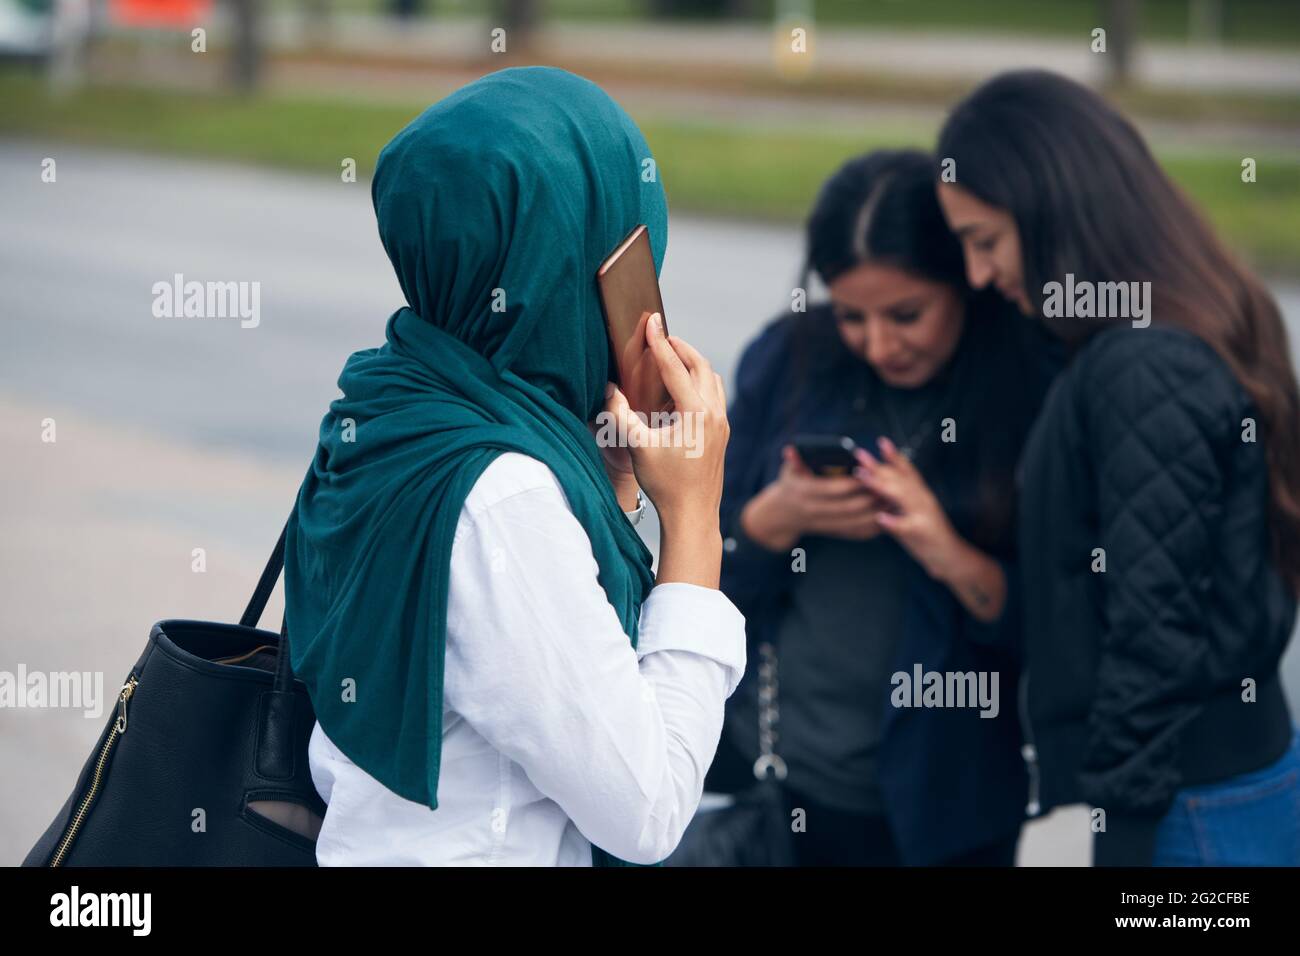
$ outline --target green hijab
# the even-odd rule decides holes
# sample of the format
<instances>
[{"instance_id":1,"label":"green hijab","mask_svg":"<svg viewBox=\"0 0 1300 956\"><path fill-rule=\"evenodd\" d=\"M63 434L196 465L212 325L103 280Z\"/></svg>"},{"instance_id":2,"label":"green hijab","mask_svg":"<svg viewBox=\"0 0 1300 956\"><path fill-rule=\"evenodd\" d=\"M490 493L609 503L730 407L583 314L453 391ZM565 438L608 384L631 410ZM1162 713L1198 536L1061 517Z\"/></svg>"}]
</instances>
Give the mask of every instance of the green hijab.
<instances>
[{"instance_id":1,"label":"green hijab","mask_svg":"<svg viewBox=\"0 0 1300 956\"><path fill-rule=\"evenodd\" d=\"M427 109L381 150L371 188L380 236L408 304L388 318L385 345L351 354L337 382L342 393L322 420L316 456L301 486L286 538L286 610L293 671L308 686L319 722L332 741L360 767L401 796L436 809L441 747L447 597L453 536L465 497L487 465L505 450L522 451L551 467L592 544L601 585L634 648L639 609L653 584L651 555L621 510L588 426L603 407L609 351L594 275L602 261L638 223L649 227L657 270L666 247L667 205L648 146L629 116L595 84L557 68L527 67L502 70L481 78ZM628 865L594 847L594 865Z\"/></svg>"}]
</instances>

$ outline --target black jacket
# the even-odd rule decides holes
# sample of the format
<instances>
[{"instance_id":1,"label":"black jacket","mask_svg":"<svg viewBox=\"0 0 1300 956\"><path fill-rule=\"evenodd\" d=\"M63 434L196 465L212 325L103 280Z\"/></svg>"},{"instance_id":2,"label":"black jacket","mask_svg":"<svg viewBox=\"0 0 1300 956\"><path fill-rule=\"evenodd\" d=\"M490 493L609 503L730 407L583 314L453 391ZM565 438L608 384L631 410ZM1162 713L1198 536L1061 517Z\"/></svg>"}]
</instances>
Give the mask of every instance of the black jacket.
<instances>
[{"instance_id":1,"label":"black jacket","mask_svg":"<svg viewBox=\"0 0 1300 956\"><path fill-rule=\"evenodd\" d=\"M1094 837L1095 863L1150 865L1157 825L1178 789L1250 772L1278 759L1290 744L1291 724L1277 668L1295 620L1297 604L1269 560L1268 481L1263 440L1243 441L1244 419L1259 417L1245 391L1211 346L1189 333L1169 327L1116 325L1092 336L1058 378L1026 445L1023 463L1020 530L1026 658L1023 726L1043 808L1082 801L1105 811L1105 830Z\"/></svg>"}]
</instances>

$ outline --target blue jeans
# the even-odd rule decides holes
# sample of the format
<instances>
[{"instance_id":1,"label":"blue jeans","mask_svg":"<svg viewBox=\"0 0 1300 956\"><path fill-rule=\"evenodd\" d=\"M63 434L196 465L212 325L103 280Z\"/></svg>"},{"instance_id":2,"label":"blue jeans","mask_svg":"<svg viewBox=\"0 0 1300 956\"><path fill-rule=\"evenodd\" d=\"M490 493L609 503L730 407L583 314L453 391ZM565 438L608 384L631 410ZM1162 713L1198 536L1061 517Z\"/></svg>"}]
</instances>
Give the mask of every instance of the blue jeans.
<instances>
[{"instance_id":1,"label":"blue jeans","mask_svg":"<svg viewBox=\"0 0 1300 956\"><path fill-rule=\"evenodd\" d=\"M1161 821L1157 833L1153 866L1300 866L1300 730L1296 730L1289 750L1272 765L1216 783L1183 789L1177 793L1170 811Z\"/></svg>"}]
</instances>

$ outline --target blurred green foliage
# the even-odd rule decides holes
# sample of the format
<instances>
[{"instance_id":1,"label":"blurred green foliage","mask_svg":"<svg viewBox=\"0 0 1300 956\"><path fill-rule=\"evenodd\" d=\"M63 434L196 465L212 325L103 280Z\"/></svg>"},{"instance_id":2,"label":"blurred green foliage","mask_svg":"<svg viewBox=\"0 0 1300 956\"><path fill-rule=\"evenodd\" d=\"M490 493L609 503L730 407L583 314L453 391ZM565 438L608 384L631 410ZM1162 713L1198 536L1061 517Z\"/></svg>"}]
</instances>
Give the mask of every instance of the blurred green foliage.
<instances>
[{"instance_id":1,"label":"blurred green foliage","mask_svg":"<svg viewBox=\"0 0 1300 956\"><path fill-rule=\"evenodd\" d=\"M429 88L427 101L392 104L277 95L254 98L113 87L88 89L71 97L50 98L44 85L27 73L0 72L0 134L105 144L139 150L258 163L339 177L343 158L355 158L360 176L369 175L379 149L430 101L451 90ZM801 222L822 180L849 156L878 146L930 145L936 132L931 124L902 122L859 129L828 126L791 128L754 124L690 121L636 116L653 150L673 211ZM1292 154L1251 151L1258 164L1258 182L1241 183L1241 151L1224 148L1156 152L1166 169L1207 214L1228 244L1266 271L1300 276L1300 166Z\"/></svg>"}]
</instances>

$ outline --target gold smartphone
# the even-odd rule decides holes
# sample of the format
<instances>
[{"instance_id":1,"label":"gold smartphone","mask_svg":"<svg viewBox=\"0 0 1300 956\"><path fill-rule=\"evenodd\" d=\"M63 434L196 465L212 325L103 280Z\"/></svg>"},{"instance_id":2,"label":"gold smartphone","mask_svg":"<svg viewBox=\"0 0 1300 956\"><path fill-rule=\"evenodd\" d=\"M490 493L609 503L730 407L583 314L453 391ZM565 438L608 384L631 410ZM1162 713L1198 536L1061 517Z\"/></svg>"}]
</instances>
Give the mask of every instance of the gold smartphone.
<instances>
[{"instance_id":1,"label":"gold smartphone","mask_svg":"<svg viewBox=\"0 0 1300 956\"><path fill-rule=\"evenodd\" d=\"M645 225L638 225L604 261L596 275L608 333L611 377L627 397L630 408L648 417L654 412L671 410L672 399L662 380L646 341L646 324L651 314L664 312L648 230ZM668 334L665 316L664 333Z\"/></svg>"}]
</instances>

